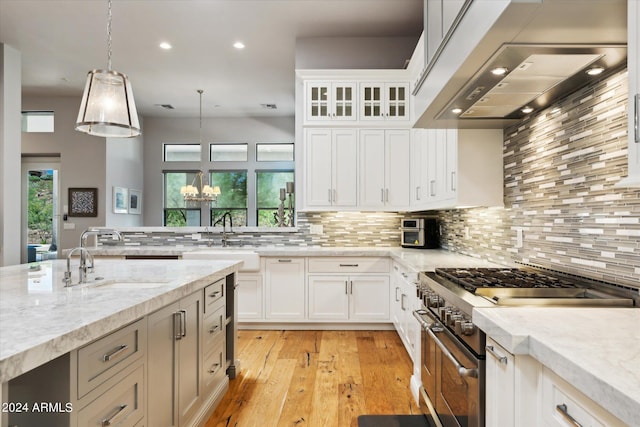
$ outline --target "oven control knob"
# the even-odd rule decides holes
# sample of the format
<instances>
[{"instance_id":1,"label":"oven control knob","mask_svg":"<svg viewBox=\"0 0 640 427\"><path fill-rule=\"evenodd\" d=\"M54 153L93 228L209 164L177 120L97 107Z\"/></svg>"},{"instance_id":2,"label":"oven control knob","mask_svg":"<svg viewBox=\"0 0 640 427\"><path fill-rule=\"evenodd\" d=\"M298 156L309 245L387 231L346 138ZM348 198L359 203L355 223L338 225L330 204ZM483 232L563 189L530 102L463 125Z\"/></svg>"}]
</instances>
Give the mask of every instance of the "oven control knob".
<instances>
[{"instance_id":1,"label":"oven control knob","mask_svg":"<svg viewBox=\"0 0 640 427\"><path fill-rule=\"evenodd\" d=\"M442 321L445 322L447 317L451 312L451 307L440 307L439 312L440 316L439 316Z\"/></svg>"},{"instance_id":2,"label":"oven control knob","mask_svg":"<svg viewBox=\"0 0 640 427\"><path fill-rule=\"evenodd\" d=\"M429 306L435 308L442 307L444 304L444 300L440 297L437 295L433 294L429 296Z\"/></svg>"},{"instance_id":3,"label":"oven control knob","mask_svg":"<svg viewBox=\"0 0 640 427\"><path fill-rule=\"evenodd\" d=\"M465 319L464 318L462 314L458 312L453 312L447 316L447 322L452 328L457 322L461 322Z\"/></svg>"},{"instance_id":4,"label":"oven control knob","mask_svg":"<svg viewBox=\"0 0 640 427\"><path fill-rule=\"evenodd\" d=\"M474 334L476 328L474 324L470 321L462 320L457 320L455 323L455 332L460 335L462 335L469 336Z\"/></svg>"}]
</instances>

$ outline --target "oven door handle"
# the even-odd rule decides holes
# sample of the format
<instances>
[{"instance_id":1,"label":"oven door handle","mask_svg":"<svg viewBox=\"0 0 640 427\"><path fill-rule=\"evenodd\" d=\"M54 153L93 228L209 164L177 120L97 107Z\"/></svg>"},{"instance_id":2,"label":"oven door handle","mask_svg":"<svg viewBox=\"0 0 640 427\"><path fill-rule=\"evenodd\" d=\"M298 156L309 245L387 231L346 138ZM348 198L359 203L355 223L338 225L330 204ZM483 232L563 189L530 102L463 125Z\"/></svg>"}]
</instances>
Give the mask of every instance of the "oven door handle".
<instances>
[{"instance_id":1,"label":"oven door handle","mask_svg":"<svg viewBox=\"0 0 640 427\"><path fill-rule=\"evenodd\" d=\"M468 368L464 367L446 347L442 342L436 335L430 327L427 332L438 346L445 356L454 364L456 369L458 373L461 377L467 377L478 378L478 369L472 368Z\"/></svg>"},{"instance_id":2,"label":"oven door handle","mask_svg":"<svg viewBox=\"0 0 640 427\"><path fill-rule=\"evenodd\" d=\"M420 309L412 312L413 315L419 323L422 329L426 330L432 330L436 332L443 332L443 327L436 321L430 324L424 320L422 316L426 315L431 317L428 311Z\"/></svg>"}]
</instances>

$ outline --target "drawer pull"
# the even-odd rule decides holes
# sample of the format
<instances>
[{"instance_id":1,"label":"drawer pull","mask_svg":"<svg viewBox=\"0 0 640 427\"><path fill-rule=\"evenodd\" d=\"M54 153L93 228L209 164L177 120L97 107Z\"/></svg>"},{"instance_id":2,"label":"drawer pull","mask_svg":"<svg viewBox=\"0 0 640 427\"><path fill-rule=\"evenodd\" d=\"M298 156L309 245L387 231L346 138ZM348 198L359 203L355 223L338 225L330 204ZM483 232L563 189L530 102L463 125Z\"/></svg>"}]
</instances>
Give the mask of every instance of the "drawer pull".
<instances>
[{"instance_id":1,"label":"drawer pull","mask_svg":"<svg viewBox=\"0 0 640 427\"><path fill-rule=\"evenodd\" d=\"M556 406L556 410L569 422L574 426L577 427L582 427L582 424L581 424L574 418L568 413L568 409L566 404L560 404Z\"/></svg>"},{"instance_id":2,"label":"drawer pull","mask_svg":"<svg viewBox=\"0 0 640 427\"><path fill-rule=\"evenodd\" d=\"M486 346L485 348L489 354L491 354L494 358L498 360L499 363L504 364L506 365L508 360L506 356L500 356L495 350L493 346Z\"/></svg>"},{"instance_id":3,"label":"drawer pull","mask_svg":"<svg viewBox=\"0 0 640 427\"><path fill-rule=\"evenodd\" d=\"M292 262L292 259L278 259L278 262L281 263L288 263Z\"/></svg>"},{"instance_id":4,"label":"drawer pull","mask_svg":"<svg viewBox=\"0 0 640 427\"><path fill-rule=\"evenodd\" d=\"M123 416L128 405L124 404L120 405L116 413L109 418L107 419L103 419L100 426L104 427L114 425L114 423L118 421L119 418Z\"/></svg>"},{"instance_id":5,"label":"drawer pull","mask_svg":"<svg viewBox=\"0 0 640 427\"><path fill-rule=\"evenodd\" d=\"M222 364L217 363L213 365L212 366L210 370L209 368L208 372L211 374L215 374L219 369L221 365Z\"/></svg>"},{"instance_id":6,"label":"drawer pull","mask_svg":"<svg viewBox=\"0 0 640 427\"><path fill-rule=\"evenodd\" d=\"M117 347L109 353L103 355L103 362L108 362L122 354L127 348L128 350L128 345L124 344Z\"/></svg>"},{"instance_id":7,"label":"drawer pull","mask_svg":"<svg viewBox=\"0 0 640 427\"><path fill-rule=\"evenodd\" d=\"M358 264L339 264L340 267L357 267L360 265Z\"/></svg>"},{"instance_id":8,"label":"drawer pull","mask_svg":"<svg viewBox=\"0 0 640 427\"><path fill-rule=\"evenodd\" d=\"M219 296L222 292L223 291L216 291L212 293L208 296L211 298L215 298Z\"/></svg>"},{"instance_id":9,"label":"drawer pull","mask_svg":"<svg viewBox=\"0 0 640 427\"><path fill-rule=\"evenodd\" d=\"M210 335L211 334L212 334L219 330L220 330L220 325L217 325L213 327L209 330Z\"/></svg>"}]
</instances>

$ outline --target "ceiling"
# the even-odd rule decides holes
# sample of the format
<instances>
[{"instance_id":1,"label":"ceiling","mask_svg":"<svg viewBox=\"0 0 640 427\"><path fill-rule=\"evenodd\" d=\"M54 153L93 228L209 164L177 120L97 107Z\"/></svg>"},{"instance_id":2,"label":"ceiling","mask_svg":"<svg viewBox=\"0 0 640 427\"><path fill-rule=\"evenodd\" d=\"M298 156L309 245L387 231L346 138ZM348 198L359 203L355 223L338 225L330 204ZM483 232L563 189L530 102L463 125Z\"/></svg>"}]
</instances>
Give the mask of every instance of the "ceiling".
<instances>
[{"instance_id":1,"label":"ceiling","mask_svg":"<svg viewBox=\"0 0 640 427\"><path fill-rule=\"evenodd\" d=\"M412 36L418 37L422 30L422 0L112 0L112 69L127 74L131 81L139 114L146 117L196 117L199 110L198 89L203 89L203 116L208 117L267 116L290 116L294 115L295 43L298 37L379 37ZM107 0L0 0L0 41L19 50L22 57L22 83L24 95L78 96L79 103L88 70L107 67ZM235 41L241 41L247 46L239 51L232 46ZM171 50L159 49L161 41L172 44ZM260 104L277 104L277 110L265 109ZM171 104L174 110L162 109L159 104Z\"/></svg>"}]
</instances>

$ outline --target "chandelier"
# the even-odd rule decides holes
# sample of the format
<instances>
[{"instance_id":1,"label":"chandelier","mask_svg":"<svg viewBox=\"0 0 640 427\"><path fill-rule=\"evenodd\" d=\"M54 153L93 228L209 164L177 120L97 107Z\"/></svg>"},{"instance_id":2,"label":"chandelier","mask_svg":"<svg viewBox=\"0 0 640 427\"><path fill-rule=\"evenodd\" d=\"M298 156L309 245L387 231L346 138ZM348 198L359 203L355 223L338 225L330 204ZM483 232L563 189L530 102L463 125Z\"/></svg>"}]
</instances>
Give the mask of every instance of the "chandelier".
<instances>
[{"instance_id":1,"label":"chandelier","mask_svg":"<svg viewBox=\"0 0 640 427\"><path fill-rule=\"evenodd\" d=\"M127 76L111 69L111 0L108 0L107 47L107 70L92 70L88 74L84 91L76 123L75 130L96 136L105 137L133 137L140 135L141 131L135 103L131 86Z\"/></svg>"},{"instance_id":2,"label":"chandelier","mask_svg":"<svg viewBox=\"0 0 640 427\"><path fill-rule=\"evenodd\" d=\"M180 193L183 197L185 202L202 202L206 203L211 202L217 202L217 198L221 193L220 187L218 186L211 187L209 184L205 184L204 173L201 169L196 174L190 185L181 186ZM199 129L199 138L200 146L202 146L202 98L203 90L199 88L198 92L200 99L200 109L199 116L200 120Z\"/></svg>"}]
</instances>

